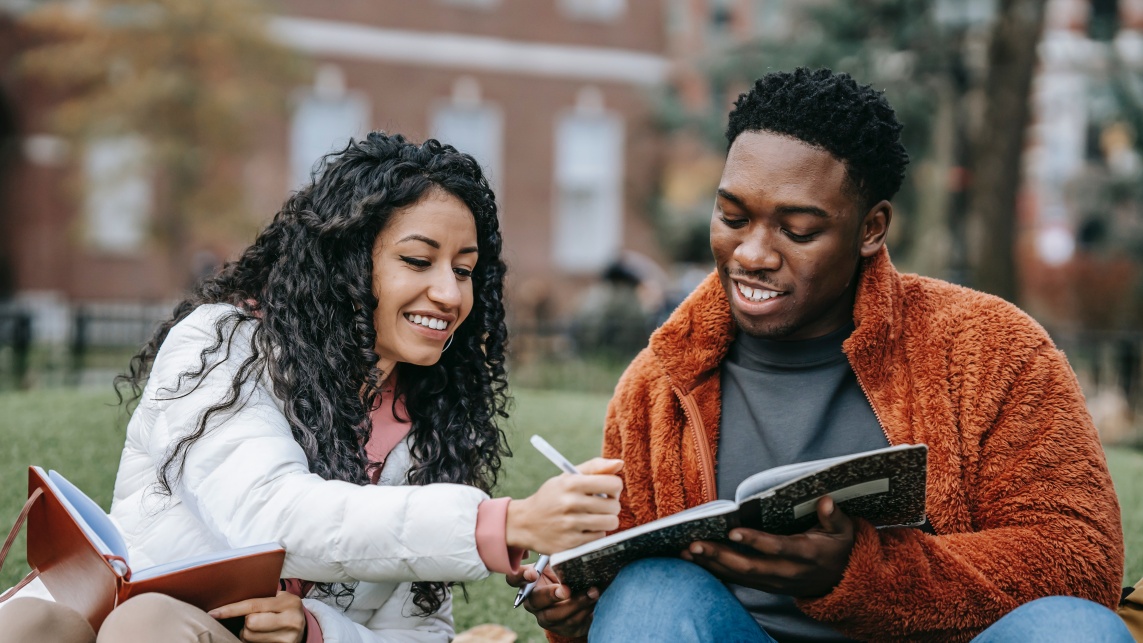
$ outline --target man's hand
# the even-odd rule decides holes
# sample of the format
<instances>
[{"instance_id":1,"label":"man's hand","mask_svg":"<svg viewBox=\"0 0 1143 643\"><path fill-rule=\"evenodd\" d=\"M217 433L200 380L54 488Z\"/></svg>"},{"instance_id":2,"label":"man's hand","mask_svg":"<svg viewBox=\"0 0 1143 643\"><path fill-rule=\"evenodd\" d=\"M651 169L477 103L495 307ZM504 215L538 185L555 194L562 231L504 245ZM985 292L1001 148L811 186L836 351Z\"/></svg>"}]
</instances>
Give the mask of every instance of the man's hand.
<instances>
[{"instance_id":1,"label":"man's hand","mask_svg":"<svg viewBox=\"0 0 1143 643\"><path fill-rule=\"evenodd\" d=\"M585 637L591 624L595 604L599 596L598 588L590 588L586 593L573 596L569 588L559 583L558 579L551 570L545 569L543 576L523 603L524 607L535 616L539 625L543 628L556 634L567 637ZM537 578L534 567L530 565L521 568L520 572L506 576L507 583L515 587L522 587Z\"/></svg>"},{"instance_id":2,"label":"man's hand","mask_svg":"<svg viewBox=\"0 0 1143 643\"><path fill-rule=\"evenodd\" d=\"M209 616L218 619L245 616L245 624L240 637L245 643L300 643L305 633L306 619L301 598L284 591L279 591L274 598L252 599L220 607L210 611Z\"/></svg>"},{"instance_id":3,"label":"man's hand","mask_svg":"<svg viewBox=\"0 0 1143 643\"><path fill-rule=\"evenodd\" d=\"M772 593L803 597L816 597L829 593L840 582L854 544L854 524L827 495L817 502L818 525L801 534L781 536L744 528L735 528L728 537L740 547L705 541L693 542L681 556L703 567L722 580Z\"/></svg>"}]
</instances>

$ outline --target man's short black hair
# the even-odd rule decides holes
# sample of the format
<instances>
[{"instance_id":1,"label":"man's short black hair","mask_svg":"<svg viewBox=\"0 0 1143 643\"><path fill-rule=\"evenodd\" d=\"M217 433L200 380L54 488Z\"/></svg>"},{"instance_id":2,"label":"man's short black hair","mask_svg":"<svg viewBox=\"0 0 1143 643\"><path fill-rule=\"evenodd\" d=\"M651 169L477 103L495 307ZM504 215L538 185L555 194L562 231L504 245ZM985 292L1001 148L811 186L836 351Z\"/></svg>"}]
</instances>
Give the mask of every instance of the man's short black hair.
<instances>
[{"instance_id":1,"label":"man's short black hair","mask_svg":"<svg viewBox=\"0 0 1143 643\"><path fill-rule=\"evenodd\" d=\"M763 131L792 137L827 151L846 166L848 178L867 207L892 198L901 187L909 157L899 139L902 126L882 93L867 85L860 85L846 73L836 74L825 68L814 70L799 68L791 72L774 72L761 77L750 91L740 96L730 114L726 135L730 145L745 131Z\"/></svg>"}]
</instances>

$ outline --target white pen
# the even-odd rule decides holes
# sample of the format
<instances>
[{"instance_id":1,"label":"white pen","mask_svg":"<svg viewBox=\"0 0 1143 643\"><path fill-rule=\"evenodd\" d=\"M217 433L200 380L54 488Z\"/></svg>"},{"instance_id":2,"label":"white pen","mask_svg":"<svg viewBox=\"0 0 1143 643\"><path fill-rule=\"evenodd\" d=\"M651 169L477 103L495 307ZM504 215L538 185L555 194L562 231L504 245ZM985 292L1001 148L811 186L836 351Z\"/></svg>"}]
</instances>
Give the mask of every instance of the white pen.
<instances>
[{"instance_id":1,"label":"white pen","mask_svg":"<svg viewBox=\"0 0 1143 643\"><path fill-rule=\"evenodd\" d=\"M537 435L533 435L530 440L531 444L554 464L567 474L580 474L578 469L544 439ZM535 565L535 570L538 574L537 580L529 583L520 589L514 602L514 608L518 607L532 591L538 582L550 559L549 555L541 555Z\"/></svg>"}]
</instances>

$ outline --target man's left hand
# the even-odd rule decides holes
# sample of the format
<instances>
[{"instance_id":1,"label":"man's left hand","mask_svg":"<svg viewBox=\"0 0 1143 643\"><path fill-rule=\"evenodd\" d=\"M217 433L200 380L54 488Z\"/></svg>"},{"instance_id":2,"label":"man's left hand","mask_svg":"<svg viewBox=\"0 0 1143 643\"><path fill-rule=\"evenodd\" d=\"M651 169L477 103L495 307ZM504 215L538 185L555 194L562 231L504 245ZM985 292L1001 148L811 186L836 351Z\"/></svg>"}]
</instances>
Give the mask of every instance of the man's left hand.
<instances>
[{"instance_id":1,"label":"man's left hand","mask_svg":"<svg viewBox=\"0 0 1143 643\"><path fill-rule=\"evenodd\" d=\"M739 546L706 541L695 542L681 554L683 558L694 562L724 581L773 593L802 597L815 597L827 594L840 582L854 544L854 524L828 496L819 499L816 507L819 524L803 533L787 536L781 536L744 528L736 528L729 533L729 538Z\"/></svg>"}]
</instances>

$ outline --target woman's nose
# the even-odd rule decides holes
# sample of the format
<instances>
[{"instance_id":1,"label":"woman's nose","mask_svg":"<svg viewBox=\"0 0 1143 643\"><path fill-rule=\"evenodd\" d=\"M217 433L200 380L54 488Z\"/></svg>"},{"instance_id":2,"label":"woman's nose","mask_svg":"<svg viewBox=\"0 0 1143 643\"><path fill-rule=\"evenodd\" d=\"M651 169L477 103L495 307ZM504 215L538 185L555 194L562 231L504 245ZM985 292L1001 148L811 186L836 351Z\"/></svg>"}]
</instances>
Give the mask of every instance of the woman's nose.
<instances>
[{"instance_id":1,"label":"woman's nose","mask_svg":"<svg viewBox=\"0 0 1143 643\"><path fill-rule=\"evenodd\" d=\"M462 295L459 283L450 266L448 270L435 271L428 292L429 298L435 303L449 307L459 307L462 301Z\"/></svg>"}]
</instances>

